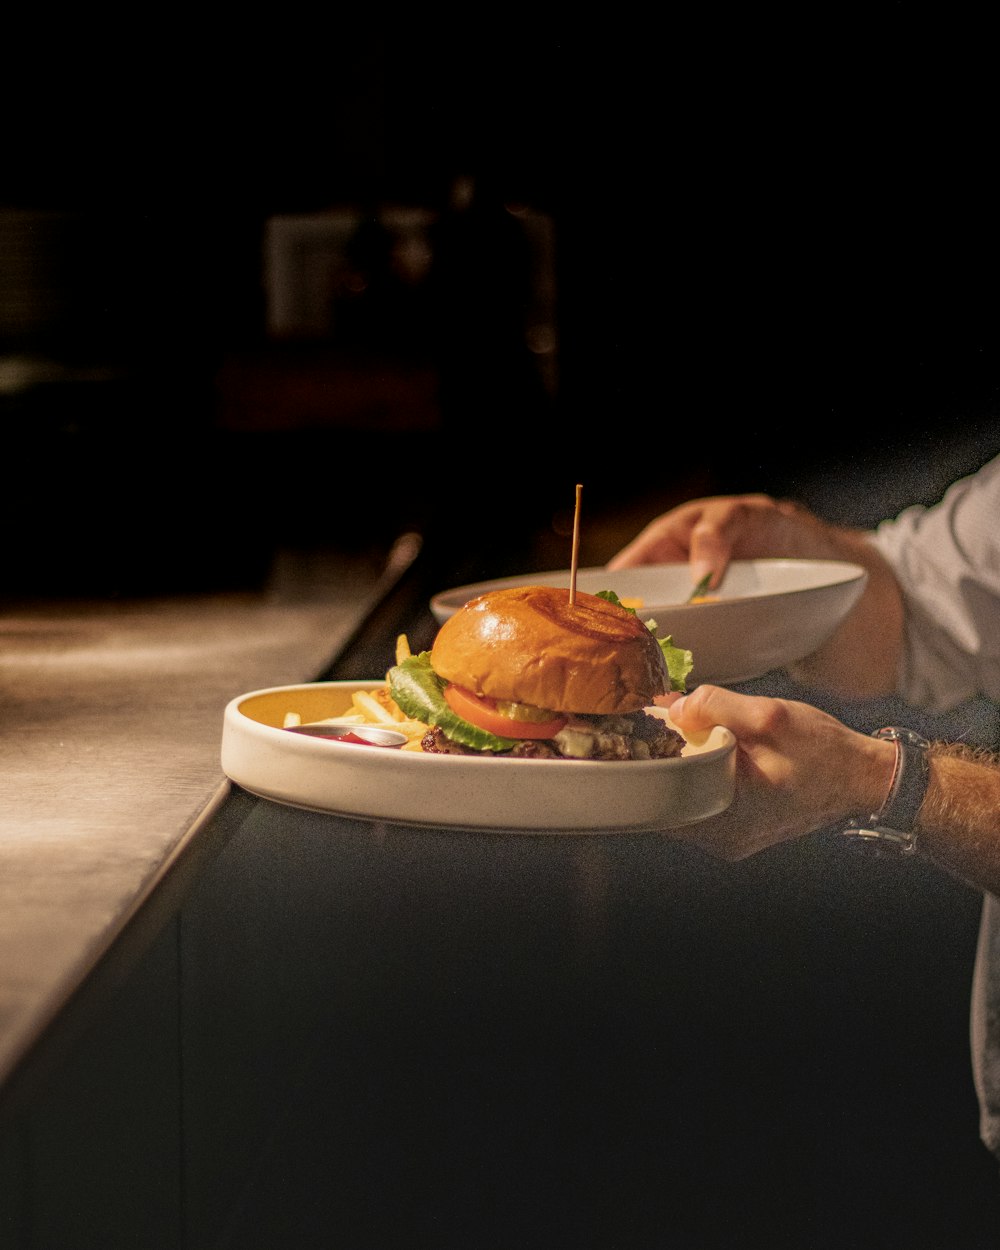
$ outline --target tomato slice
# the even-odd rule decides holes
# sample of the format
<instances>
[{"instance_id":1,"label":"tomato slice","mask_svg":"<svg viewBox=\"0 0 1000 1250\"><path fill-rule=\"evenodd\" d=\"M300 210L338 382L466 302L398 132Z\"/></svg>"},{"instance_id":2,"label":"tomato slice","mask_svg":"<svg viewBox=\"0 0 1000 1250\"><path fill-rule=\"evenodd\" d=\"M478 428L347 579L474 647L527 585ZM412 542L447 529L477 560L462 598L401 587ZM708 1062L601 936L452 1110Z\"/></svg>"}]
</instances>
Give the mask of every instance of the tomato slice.
<instances>
[{"instance_id":1,"label":"tomato slice","mask_svg":"<svg viewBox=\"0 0 1000 1250\"><path fill-rule=\"evenodd\" d=\"M482 729L501 737L513 738L550 739L564 727L567 721L567 717L557 716L541 721L512 718L499 711L495 699L479 696L464 688L449 683L444 690L444 697L449 706L458 716Z\"/></svg>"}]
</instances>

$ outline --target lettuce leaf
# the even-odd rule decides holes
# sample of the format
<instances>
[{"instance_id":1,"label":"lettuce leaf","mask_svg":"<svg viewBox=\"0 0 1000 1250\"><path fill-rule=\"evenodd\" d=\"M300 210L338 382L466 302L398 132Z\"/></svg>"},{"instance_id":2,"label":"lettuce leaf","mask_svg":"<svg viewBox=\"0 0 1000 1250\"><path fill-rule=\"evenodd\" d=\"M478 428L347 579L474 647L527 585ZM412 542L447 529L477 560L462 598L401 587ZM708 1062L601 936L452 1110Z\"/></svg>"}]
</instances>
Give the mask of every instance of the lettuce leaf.
<instances>
[{"instance_id":1,"label":"lettuce leaf","mask_svg":"<svg viewBox=\"0 0 1000 1250\"><path fill-rule=\"evenodd\" d=\"M671 635L657 639L666 660L671 686L671 691L686 693L687 688L686 681L693 667L693 655L690 650L679 648L673 644ZM655 633L657 626L655 621L646 622Z\"/></svg>"},{"instance_id":2,"label":"lettuce leaf","mask_svg":"<svg viewBox=\"0 0 1000 1250\"><path fill-rule=\"evenodd\" d=\"M444 699L444 682L431 668L430 653L425 651L408 657L388 672L389 689L394 700L407 716L441 728L453 741L476 750L498 752L509 750L515 746L517 740L498 736L473 725L455 714Z\"/></svg>"},{"instance_id":3,"label":"lettuce leaf","mask_svg":"<svg viewBox=\"0 0 1000 1250\"><path fill-rule=\"evenodd\" d=\"M657 639L665 659L670 680L670 690L682 693L686 693L686 680L693 667L693 656L691 651L673 645L672 635ZM638 616L637 611L623 604L614 591L606 590L597 592L597 596L617 605L633 615ZM647 628L655 635L658 626L655 620L650 619L645 622Z\"/></svg>"}]
</instances>

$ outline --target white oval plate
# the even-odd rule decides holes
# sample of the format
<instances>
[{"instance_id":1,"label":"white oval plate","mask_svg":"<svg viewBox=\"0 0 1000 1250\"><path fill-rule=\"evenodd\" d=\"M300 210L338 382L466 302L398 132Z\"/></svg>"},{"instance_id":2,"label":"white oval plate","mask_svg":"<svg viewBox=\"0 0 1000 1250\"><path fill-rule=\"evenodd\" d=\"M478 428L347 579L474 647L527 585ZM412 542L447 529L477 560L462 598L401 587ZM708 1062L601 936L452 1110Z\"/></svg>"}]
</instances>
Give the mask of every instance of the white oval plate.
<instances>
[{"instance_id":1,"label":"white oval plate","mask_svg":"<svg viewBox=\"0 0 1000 1250\"><path fill-rule=\"evenodd\" d=\"M811 654L826 641L860 597L868 577L863 567L849 562L782 559L733 561L713 602L686 604L692 588L689 566L678 563L649 565L615 571L598 568L578 569L576 587L590 593L611 589L621 598L641 599L640 616L656 619L658 636L671 636L675 645L692 651L694 665L688 687L701 683L730 684L749 680L793 664ZM520 585L570 586L570 571L566 569L460 586L437 594L429 601L433 615L440 624L470 599L489 590Z\"/></svg>"},{"instance_id":2,"label":"white oval plate","mask_svg":"<svg viewBox=\"0 0 1000 1250\"><path fill-rule=\"evenodd\" d=\"M267 688L238 695L225 708L221 754L223 771L230 780L258 796L292 806L413 826L562 834L668 830L722 812L732 801L735 773L735 740L730 731L719 726L687 744L680 758L654 761L606 762L558 760L521 760L438 755L320 739L284 730L285 714L295 712L306 723L344 715L354 691L375 689L385 684L379 681L349 682L341 681Z\"/></svg>"}]
</instances>

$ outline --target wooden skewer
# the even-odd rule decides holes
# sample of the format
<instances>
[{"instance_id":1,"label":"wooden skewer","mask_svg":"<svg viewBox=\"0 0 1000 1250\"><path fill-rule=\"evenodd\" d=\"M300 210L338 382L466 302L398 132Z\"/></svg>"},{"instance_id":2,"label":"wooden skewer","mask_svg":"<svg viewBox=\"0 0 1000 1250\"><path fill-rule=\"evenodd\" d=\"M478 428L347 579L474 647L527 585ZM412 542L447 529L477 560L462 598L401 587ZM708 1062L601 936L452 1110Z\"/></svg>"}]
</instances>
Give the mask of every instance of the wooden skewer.
<instances>
[{"instance_id":1,"label":"wooden skewer","mask_svg":"<svg viewBox=\"0 0 1000 1250\"><path fill-rule=\"evenodd\" d=\"M576 587L579 545L580 521L580 509L582 484L576 484L576 490L571 561L569 601L571 605L575 604L576 594Z\"/></svg>"}]
</instances>

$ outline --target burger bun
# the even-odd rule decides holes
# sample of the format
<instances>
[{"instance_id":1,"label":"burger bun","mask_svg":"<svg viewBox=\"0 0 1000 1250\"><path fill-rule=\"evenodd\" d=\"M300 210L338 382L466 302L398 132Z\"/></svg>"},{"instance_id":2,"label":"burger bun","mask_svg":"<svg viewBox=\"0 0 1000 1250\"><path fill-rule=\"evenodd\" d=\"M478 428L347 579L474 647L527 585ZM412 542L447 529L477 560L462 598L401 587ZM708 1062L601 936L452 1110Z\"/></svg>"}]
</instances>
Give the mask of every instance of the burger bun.
<instances>
[{"instance_id":1,"label":"burger bun","mask_svg":"<svg viewBox=\"0 0 1000 1250\"><path fill-rule=\"evenodd\" d=\"M445 621L434 640L430 664L439 677L486 697L528 704L562 713L601 715L623 714L640 710L669 689L670 681L665 658L656 637L634 613L599 596L577 591L571 604L569 589L534 585L490 591L472 599Z\"/></svg>"}]
</instances>

